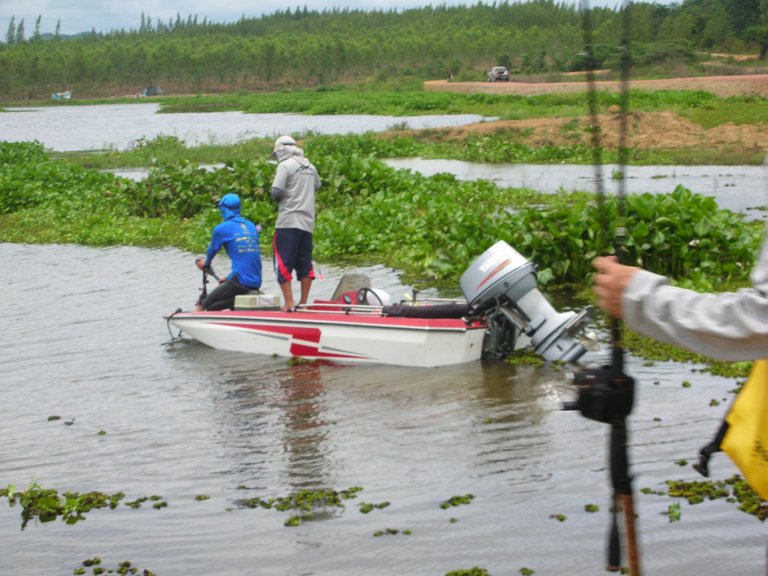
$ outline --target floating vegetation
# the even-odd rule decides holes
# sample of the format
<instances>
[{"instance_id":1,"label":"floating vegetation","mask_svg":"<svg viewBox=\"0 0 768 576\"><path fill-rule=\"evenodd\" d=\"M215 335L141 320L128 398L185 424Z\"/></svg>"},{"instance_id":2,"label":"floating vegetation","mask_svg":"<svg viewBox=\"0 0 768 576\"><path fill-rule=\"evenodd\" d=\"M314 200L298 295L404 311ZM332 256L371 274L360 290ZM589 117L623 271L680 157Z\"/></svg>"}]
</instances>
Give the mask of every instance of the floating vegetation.
<instances>
[{"instance_id":1,"label":"floating vegetation","mask_svg":"<svg viewBox=\"0 0 768 576\"><path fill-rule=\"evenodd\" d=\"M126 560L121 562L114 568L105 568L102 564L102 560L98 557L93 558L82 561L82 567L76 568L72 573L76 575L87 575L90 568L90 573L95 576L106 574L128 575L155 576L154 572L145 569L140 571L139 567L133 566L131 561Z\"/></svg>"},{"instance_id":2,"label":"floating vegetation","mask_svg":"<svg viewBox=\"0 0 768 576\"><path fill-rule=\"evenodd\" d=\"M666 495L666 492L658 490L654 490L650 488L645 487L645 488L640 489L640 493L648 495L655 495L662 496Z\"/></svg>"},{"instance_id":3,"label":"floating vegetation","mask_svg":"<svg viewBox=\"0 0 768 576\"><path fill-rule=\"evenodd\" d=\"M197 501L204 501L210 499L210 496L202 494L198 495L196 495L194 499Z\"/></svg>"},{"instance_id":4,"label":"floating vegetation","mask_svg":"<svg viewBox=\"0 0 768 576\"><path fill-rule=\"evenodd\" d=\"M345 509L343 501L355 498L358 492L362 490L362 487L352 487L345 490L338 491L327 489L311 490L305 489L284 497L265 499L257 497L241 501L240 506L246 508L255 508L272 509L283 512L297 511L300 513L292 515L283 523L289 527L297 526L306 521L315 519L318 512L330 509Z\"/></svg>"},{"instance_id":5,"label":"floating vegetation","mask_svg":"<svg viewBox=\"0 0 768 576\"><path fill-rule=\"evenodd\" d=\"M70 492L60 493L54 489L45 489L33 482L27 489L22 491L18 490L12 485L0 490L0 498L6 497L10 506L20 505L22 509L22 523L21 530L25 529L30 520L37 520L43 523L51 522L60 517L67 524L74 524L85 519L85 514L93 509L109 508L114 510L125 497L123 492L108 494L96 491L86 493ZM153 496L149 498L140 498L132 503L126 502L128 506L138 508L140 503L149 499L155 501L154 508L159 509L169 505L159 496Z\"/></svg>"},{"instance_id":6,"label":"floating vegetation","mask_svg":"<svg viewBox=\"0 0 768 576\"><path fill-rule=\"evenodd\" d=\"M506 363L515 366L543 366L545 362L542 356L530 350L520 350L509 356L505 360Z\"/></svg>"},{"instance_id":7,"label":"floating vegetation","mask_svg":"<svg viewBox=\"0 0 768 576\"><path fill-rule=\"evenodd\" d=\"M397 535L402 532L399 529L389 528L385 528L387 529L379 530L373 533L374 537L380 537L386 535ZM412 531L407 529L402 531L403 535L411 535Z\"/></svg>"},{"instance_id":8,"label":"floating vegetation","mask_svg":"<svg viewBox=\"0 0 768 576\"><path fill-rule=\"evenodd\" d=\"M50 415L52 416L48 416L47 420L50 421L56 421L61 419L61 416L55 415Z\"/></svg>"},{"instance_id":9,"label":"floating vegetation","mask_svg":"<svg viewBox=\"0 0 768 576\"><path fill-rule=\"evenodd\" d=\"M453 496L449 499L441 503L440 506L443 509L447 509L451 507L457 507L461 505L468 505L476 497L472 494L467 494L463 496Z\"/></svg>"},{"instance_id":10,"label":"floating vegetation","mask_svg":"<svg viewBox=\"0 0 768 576\"><path fill-rule=\"evenodd\" d=\"M567 520L567 516L563 514L553 514L548 517L551 519L555 519L559 521L559 522L563 522Z\"/></svg>"},{"instance_id":11,"label":"floating vegetation","mask_svg":"<svg viewBox=\"0 0 768 576\"><path fill-rule=\"evenodd\" d=\"M668 487L668 496L675 498L685 498L691 506L709 500L725 499L727 502L736 503L741 511L753 515L761 521L765 521L768 516L768 503L757 494L740 475L736 474L724 480L712 481L678 481L668 480L666 483Z\"/></svg>"},{"instance_id":12,"label":"floating vegetation","mask_svg":"<svg viewBox=\"0 0 768 576\"><path fill-rule=\"evenodd\" d=\"M530 568L524 567L519 570L519 571L522 576L531 576L536 572Z\"/></svg>"},{"instance_id":13,"label":"floating vegetation","mask_svg":"<svg viewBox=\"0 0 768 576\"><path fill-rule=\"evenodd\" d=\"M451 571L445 574L447 576L490 576L489 572L485 569L476 566L469 569L460 569Z\"/></svg>"},{"instance_id":14,"label":"floating vegetation","mask_svg":"<svg viewBox=\"0 0 768 576\"><path fill-rule=\"evenodd\" d=\"M685 388L690 388L692 387L692 383L690 381L686 380L682 382L682 387Z\"/></svg>"},{"instance_id":15,"label":"floating vegetation","mask_svg":"<svg viewBox=\"0 0 768 576\"><path fill-rule=\"evenodd\" d=\"M587 504L583 507L587 513L594 513L598 512L601 508L597 505L593 504Z\"/></svg>"},{"instance_id":16,"label":"floating vegetation","mask_svg":"<svg viewBox=\"0 0 768 576\"><path fill-rule=\"evenodd\" d=\"M390 502L385 501L378 504L369 503L365 502L361 502L359 507L361 513L367 514L376 509L383 509L389 506Z\"/></svg>"},{"instance_id":17,"label":"floating vegetation","mask_svg":"<svg viewBox=\"0 0 768 576\"><path fill-rule=\"evenodd\" d=\"M688 465L688 461L685 459L678 459L680 460L676 460L675 463L677 466L684 467Z\"/></svg>"},{"instance_id":18,"label":"floating vegetation","mask_svg":"<svg viewBox=\"0 0 768 576\"><path fill-rule=\"evenodd\" d=\"M670 522L680 521L681 515L681 508L679 502L674 502L669 505L667 510L665 513L668 517Z\"/></svg>"},{"instance_id":19,"label":"floating vegetation","mask_svg":"<svg viewBox=\"0 0 768 576\"><path fill-rule=\"evenodd\" d=\"M84 519L84 514L95 508L116 508L124 495L121 491L111 495L98 492L81 493L73 492L65 492L61 495L54 489L43 489L34 482L25 490L19 491L12 485L0 490L0 497L6 497L10 506L20 505L22 509L22 530L25 529L30 520L36 519L43 523L54 521L59 517L67 524L74 524Z\"/></svg>"},{"instance_id":20,"label":"floating vegetation","mask_svg":"<svg viewBox=\"0 0 768 576\"><path fill-rule=\"evenodd\" d=\"M125 502L125 505L134 509L140 508L142 504L148 501L153 502L153 508L158 509L165 507L167 507L167 502L163 501L161 496L156 495L148 496L141 497L133 501Z\"/></svg>"}]
</instances>

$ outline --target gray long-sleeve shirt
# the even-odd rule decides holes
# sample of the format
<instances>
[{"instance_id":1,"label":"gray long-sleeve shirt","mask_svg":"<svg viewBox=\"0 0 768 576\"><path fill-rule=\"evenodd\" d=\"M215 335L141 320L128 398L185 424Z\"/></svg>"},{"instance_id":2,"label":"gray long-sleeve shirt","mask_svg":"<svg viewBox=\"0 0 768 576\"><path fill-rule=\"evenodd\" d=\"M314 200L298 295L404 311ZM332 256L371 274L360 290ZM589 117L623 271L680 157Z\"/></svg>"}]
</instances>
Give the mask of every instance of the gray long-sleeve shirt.
<instances>
[{"instance_id":1,"label":"gray long-sleeve shirt","mask_svg":"<svg viewBox=\"0 0 768 576\"><path fill-rule=\"evenodd\" d=\"M272 186L271 197L279 203L278 215L275 228L297 228L312 233L314 229L315 219L315 191L320 188L321 184L317 170L311 162L305 158L301 149L296 146L284 146L276 153L279 162Z\"/></svg>"},{"instance_id":2,"label":"gray long-sleeve shirt","mask_svg":"<svg viewBox=\"0 0 768 576\"><path fill-rule=\"evenodd\" d=\"M642 270L634 276L624 295L622 304L625 321L629 327L643 335L699 353L714 359L736 361L768 358L768 236L763 241L760 254L750 276L754 286L732 293L699 293L694 291L670 286L666 277Z\"/></svg>"}]
</instances>

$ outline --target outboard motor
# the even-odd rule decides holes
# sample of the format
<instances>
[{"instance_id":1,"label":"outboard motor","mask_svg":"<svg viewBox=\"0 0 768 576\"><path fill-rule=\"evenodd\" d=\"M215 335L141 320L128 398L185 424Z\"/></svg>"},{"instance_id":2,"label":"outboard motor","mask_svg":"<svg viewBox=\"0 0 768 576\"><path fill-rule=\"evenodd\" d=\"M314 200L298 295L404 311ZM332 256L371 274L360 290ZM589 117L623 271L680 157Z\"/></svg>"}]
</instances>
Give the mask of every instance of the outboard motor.
<instances>
[{"instance_id":1,"label":"outboard motor","mask_svg":"<svg viewBox=\"0 0 768 576\"><path fill-rule=\"evenodd\" d=\"M587 351L582 338L583 329L591 320L592 307L588 307L579 313L571 312L558 313L537 289L536 266L503 241L499 241L477 258L461 277L460 284L465 297L474 309L486 315L489 320L491 342L484 346L486 353L501 357L508 355L514 349L516 337L521 333L527 335L534 350L548 361L574 362ZM507 335L499 338L499 332Z\"/></svg>"}]
</instances>

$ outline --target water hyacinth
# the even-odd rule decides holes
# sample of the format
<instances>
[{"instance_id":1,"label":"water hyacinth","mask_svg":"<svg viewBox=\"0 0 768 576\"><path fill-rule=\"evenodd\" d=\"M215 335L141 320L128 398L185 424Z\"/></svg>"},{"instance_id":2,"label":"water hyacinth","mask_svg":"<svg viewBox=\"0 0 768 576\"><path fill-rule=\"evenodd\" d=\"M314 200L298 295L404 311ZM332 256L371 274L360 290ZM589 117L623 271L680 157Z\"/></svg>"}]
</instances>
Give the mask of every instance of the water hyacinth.
<instances>
[{"instance_id":1,"label":"water hyacinth","mask_svg":"<svg viewBox=\"0 0 768 576\"><path fill-rule=\"evenodd\" d=\"M616 203L613 197L599 204L592 195L583 193L542 194L526 190L501 188L489 181L464 182L444 173L429 177L389 167L369 153L370 138L319 138L311 157L322 175L323 185L317 196L315 257L327 261L350 258L363 262L377 262L402 269L415 284L455 287L468 262L498 240L504 240L537 264L539 284L585 284L592 272L590 261L598 254L611 253L616 221ZM154 166L145 180L136 182L81 168L53 158L37 143L0 143L0 240L104 245L172 246L198 252L206 248L208 230L220 218L212 206L223 190L236 191L244 200L244 216L263 226L264 247L266 252L277 212L268 192L275 167L264 159L228 161L218 169L206 169L186 161ZM704 289L716 289L729 282L745 282L762 236L761 226L746 222L741 215L718 209L714 200L679 187L665 195L637 194L626 197L626 219L630 224L625 241L627 261Z\"/></svg>"}]
</instances>

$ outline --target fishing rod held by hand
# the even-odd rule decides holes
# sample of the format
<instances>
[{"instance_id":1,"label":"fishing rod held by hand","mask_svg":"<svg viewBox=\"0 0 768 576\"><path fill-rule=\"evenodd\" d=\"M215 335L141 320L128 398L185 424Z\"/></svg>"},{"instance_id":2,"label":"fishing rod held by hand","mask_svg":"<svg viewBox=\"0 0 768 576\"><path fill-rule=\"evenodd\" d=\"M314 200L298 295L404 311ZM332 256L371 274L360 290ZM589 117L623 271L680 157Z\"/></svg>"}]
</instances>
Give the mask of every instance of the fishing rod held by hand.
<instances>
[{"instance_id":1,"label":"fishing rod held by hand","mask_svg":"<svg viewBox=\"0 0 768 576\"><path fill-rule=\"evenodd\" d=\"M204 258L196 258L196 264L202 272L202 283L201 294L198 303L202 303L202 301L206 298L208 293L207 289L208 279L208 275L213 276L218 282L222 282L213 269L211 265L204 265Z\"/></svg>"},{"instance_id":2,"label":"fishing rod held by hand","mask_svg":"<svg viewBox=\"0 0 768 576\"><path fill-rule=\"evenodd\" d=\"M624 373L624 353L620 319L611 317L611 364L596 368L575 367L573 378L578 390L577 401L564 404L563 409L578 410L586 418L609 424L611 428L609 447L610 476L613 493L612 515L607 552L607 571L621 570L621 552L618 514L623 513L630 571L633 576L640 576L640 565L635 526L635 514L627 444L627 418L633 410L635 385L634 379ZM624 0L620 66L621 77L619 163L622 175L617 194L617 217L614 250L620 262L624 256L625 218L624 200L625 194L625 168L628 159L626 142L629 93L629 74L631 59L629 54L630 0ZM592 27L588 0L582 0L585 53L587 57L588 97L592 139L593 163L595 168L598 203L604 218L603 226L606 232L611 228L604 200L605 192L602 183L602 164L597 99L594 77L595 61L592 42Z\"/></svg>"}]
</instances>

